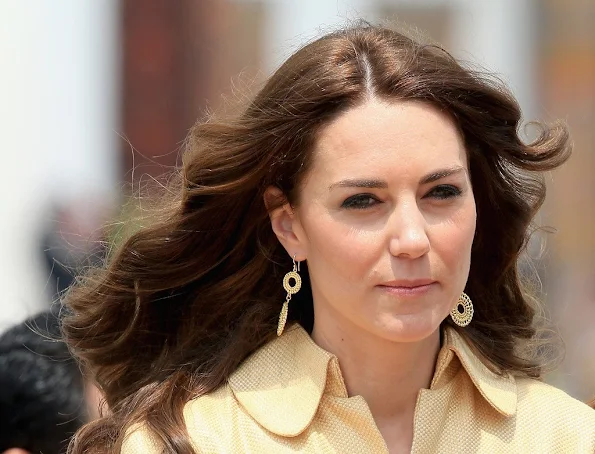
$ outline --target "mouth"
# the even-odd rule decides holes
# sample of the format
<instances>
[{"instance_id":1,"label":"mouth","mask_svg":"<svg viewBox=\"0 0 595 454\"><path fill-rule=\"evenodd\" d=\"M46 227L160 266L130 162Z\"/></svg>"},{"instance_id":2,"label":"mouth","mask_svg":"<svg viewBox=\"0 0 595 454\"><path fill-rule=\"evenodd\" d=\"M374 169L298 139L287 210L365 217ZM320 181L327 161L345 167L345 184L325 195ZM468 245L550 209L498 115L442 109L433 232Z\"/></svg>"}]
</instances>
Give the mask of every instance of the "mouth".
<instances>
[{"instance_id":1,"label":"mouth","mask_svg":"<svg viewBox=\"0 0 595 454\"><path fill-rule=\"evenodd\" d=\"M417 280L410 280L392 281L377 285L380 289L390 294L402 296L415 296L423 294L429 291L437 285L437 281L426 279L419 279Z\"/></svg>"}]
</instances>

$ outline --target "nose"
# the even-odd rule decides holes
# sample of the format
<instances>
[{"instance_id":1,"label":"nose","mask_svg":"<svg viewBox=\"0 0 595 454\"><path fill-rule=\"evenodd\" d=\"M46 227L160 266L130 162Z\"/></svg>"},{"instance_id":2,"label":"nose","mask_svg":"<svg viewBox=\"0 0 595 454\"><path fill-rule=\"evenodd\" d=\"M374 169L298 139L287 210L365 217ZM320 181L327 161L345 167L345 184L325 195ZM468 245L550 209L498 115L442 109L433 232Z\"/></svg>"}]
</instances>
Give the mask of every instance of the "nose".
<instances>
[{"instance_id":1,"label":"nose","mask_svg":"<svg viewBox=\"0 0 595 454\"><path fill-rule=\"evenodd\" d=\"M416 202L411 204L402 205L394 212L389 221L390 225L390 229L389 252L395 257L414 259L421 257L428 253L430 249L430 243L427 231L427 223Z\"/></svg>"}]
</instances>

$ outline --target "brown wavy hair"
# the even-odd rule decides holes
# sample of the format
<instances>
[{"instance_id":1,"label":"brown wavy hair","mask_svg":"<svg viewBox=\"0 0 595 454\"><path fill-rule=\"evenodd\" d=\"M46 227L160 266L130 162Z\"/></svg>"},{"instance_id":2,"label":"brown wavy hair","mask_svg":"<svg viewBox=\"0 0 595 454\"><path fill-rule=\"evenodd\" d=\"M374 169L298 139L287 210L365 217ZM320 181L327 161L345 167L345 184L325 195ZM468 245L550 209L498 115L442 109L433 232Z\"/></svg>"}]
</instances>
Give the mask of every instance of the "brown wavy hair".
<instances>
[{"instance_id":1,"label":"brown wavy hair","mask_svg":"<svg viewBox=\"0 0 595 454\"><path fill-rule=\"evenodd\" d=\"M193 453L181 410L189 400L219 388L244 359L275 336L277 319L284 297L281 278L291 267L291 261L272 231L262 194L271 184L281 189L289 203L299 205L299 186L312 163L312 150L319 131L339 114L364 103L371 96L387 101L418 100L431 104L453 117L465 141L477 210L477 228L472 250L471 268L466 291L473 299L475 314L471 326L459 330L481 354L501 371L540 378L542 364L533 346L537 337L534 322L537 306L523 289L516 261L527 244L531 221L544 200L545 186L540 173L558 167L570 154L568 131L562 123L540 124L538 137L529 144L520 140L521 112L515 99L494 77L464 67L436 44L424 44L390 29L363 24L332 32L304 47L288 59L240 113L227 119L210 118L195 125L188 136L181 170L167 190L173 195L153 225L143 227L122 243L104 267L91 273L67 293L63 332L75 355L93 372L111 413L79 431L70 448L71 453L118 452L126 429L141 421L162 443L166 452ZM302 291L293 299L288 319L310 330L313 324L312 299L306 269Z\"/></svg>"}]
</instances>

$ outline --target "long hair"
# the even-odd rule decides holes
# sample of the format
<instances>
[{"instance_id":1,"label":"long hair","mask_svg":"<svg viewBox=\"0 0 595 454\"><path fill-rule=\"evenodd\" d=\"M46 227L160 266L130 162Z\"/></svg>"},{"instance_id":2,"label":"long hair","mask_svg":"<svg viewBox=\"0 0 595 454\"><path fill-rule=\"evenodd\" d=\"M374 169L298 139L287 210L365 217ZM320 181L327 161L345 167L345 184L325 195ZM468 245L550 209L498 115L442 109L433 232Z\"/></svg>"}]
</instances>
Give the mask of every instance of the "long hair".
<instances>
[{"instance_id":1,"label":"long hair","mask_svg":"<svg viewBox=\"0 0 595 454\"><path fill-rule=\"evenodd\" d=\"M275 336L276 322L284 297L281 278L291 267L291 261L273 233L262 195L270 184L282 189L286 202L299 206L299 186L312 164L312 151L318 132L341 113L374 97L387 101L416 100L432 104L452 117L465 140L477 210L477 225L466 292L474 299L474 323L460 331L487 360L502 371L539 378L542 364L537 356L523 353L536 337L534 323L536 305L523 291L516 262L527 243L531 221L545 198L545 186L539 173L559 166L571 153L567 131L563 124L541 125L537 139L525 144L518 135L522 115L516 101L499 82L481 73L466 69L439 46L422 44L397 32L365 24L332 32L297 51L272 76L245 109L232 118L221 120L212 117L195 125L189 135L177 184L169 186L176 199L168 202L159 221L136 232L117 249L104 268L95 270L69 292L63 330L72 350L95 375L111 413L81 430L71 447L71 453L118 451L127 427L142 421L170 453L194 453L184 425L183 406L191 399L219 388L246 357ZM311 329L313 321L312 299L306 272L302 290L292 302L289 319Z\"/></svg>"}]
</instances>

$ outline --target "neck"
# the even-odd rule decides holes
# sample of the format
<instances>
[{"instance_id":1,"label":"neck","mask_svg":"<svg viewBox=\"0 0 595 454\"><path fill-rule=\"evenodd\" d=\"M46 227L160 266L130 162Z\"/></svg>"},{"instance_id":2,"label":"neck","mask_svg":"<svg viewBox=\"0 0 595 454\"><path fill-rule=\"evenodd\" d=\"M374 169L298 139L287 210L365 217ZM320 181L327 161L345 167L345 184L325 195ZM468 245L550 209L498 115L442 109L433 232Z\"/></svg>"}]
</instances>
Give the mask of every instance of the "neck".
<instances>
[{"instance_id":1,"label":"neck","mask_svg":"<svg viewBox=\"0 0 595 454\"><path fill-rule=\"evenodd\" d=\"M380 424L384 421L389 421L403 417L412 421L418 394L421 388L429 388L434 372L436 358L440 347L440 333L438 329L430 336L417 342L398 343L382 338L345 321L337 322L335 317L328 321L316 314L316 321L312 334L314 342L337 357L349 396L359 395L365 399L375 420Z\"/></svg>"}]
</instances>

